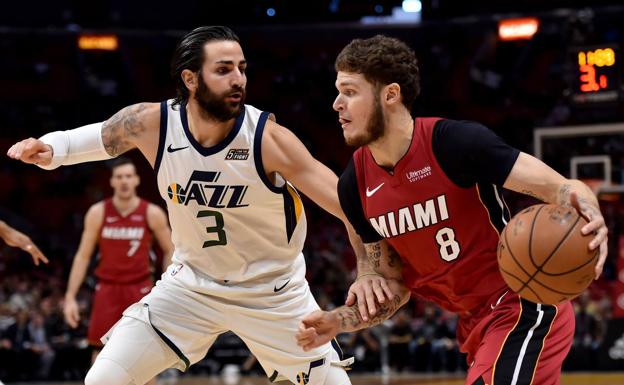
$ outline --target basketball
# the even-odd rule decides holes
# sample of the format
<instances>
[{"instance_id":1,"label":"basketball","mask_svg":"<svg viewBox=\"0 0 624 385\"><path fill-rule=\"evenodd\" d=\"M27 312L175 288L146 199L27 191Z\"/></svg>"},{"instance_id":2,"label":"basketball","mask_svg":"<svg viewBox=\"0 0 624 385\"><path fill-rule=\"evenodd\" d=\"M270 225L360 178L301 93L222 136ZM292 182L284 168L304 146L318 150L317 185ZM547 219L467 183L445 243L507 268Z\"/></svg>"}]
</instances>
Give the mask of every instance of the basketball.
<instances>
[{"instance_id":1,"label":"basketball","mask_svg":"<svg viewBox=\"0 0 624 385\"><path fill-rule=\"evenodd\" d=\"M595 275L594 270L600 250L589 250L588 244L593 238L593 234L585 235L581 233L581 228L589 222L573 208L549 204L539 204L527 208L513 217L502 231L498 246L497 255L500 272L508 286L522 297L535 303L556 304L576 297L588 287Z\"/></svg>"}]
</instances>

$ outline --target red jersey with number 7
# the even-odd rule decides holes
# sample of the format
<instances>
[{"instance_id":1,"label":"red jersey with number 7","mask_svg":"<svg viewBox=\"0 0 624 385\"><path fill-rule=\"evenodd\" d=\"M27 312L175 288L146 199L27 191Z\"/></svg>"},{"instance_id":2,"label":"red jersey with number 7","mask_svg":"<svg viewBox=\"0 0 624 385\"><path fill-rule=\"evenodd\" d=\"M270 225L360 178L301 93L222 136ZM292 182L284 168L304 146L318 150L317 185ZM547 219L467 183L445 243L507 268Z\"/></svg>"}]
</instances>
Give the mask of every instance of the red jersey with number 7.
<instances>
[{"instance_id":1,"label":"red jersey with number 7","mask_svg":"<svg viewBox=\"0 0 624 385\"><path fill-rule=\"evenodd\" d=\"M104 203L104 217L100 235L99 247L100 257L95 273L100 281L115 283L131 283L143 280L151 275L150 269L149 250L152 240L152 236L147 223L147 213L148 201L141 200L137 208L127 216L122 216L114 206L111 199L106 199Z\"/></svg>"},{"instance_id":2,"label":"red jersey with number 7","mask_svg":"<svg viewBox=\"0 0 624 385\"><path fill-rule=\"evenodd\" d=\"M394 248L402 259L404 265L403 274L406 285L416 294L464 317L475 314L507 288L498 270L496 255L499 233L509 214L498 193L495 185L476 183L468 187L461 187L451 181L440 166L432 148L432 133L439 118L417 118L410 147L407 152L391 171L380 167L375 161L368 147L361 147L354 154L353 159L363 214L372 228ZM490 209L498 205L498 210Z\"/></svg>"}]
</instances>

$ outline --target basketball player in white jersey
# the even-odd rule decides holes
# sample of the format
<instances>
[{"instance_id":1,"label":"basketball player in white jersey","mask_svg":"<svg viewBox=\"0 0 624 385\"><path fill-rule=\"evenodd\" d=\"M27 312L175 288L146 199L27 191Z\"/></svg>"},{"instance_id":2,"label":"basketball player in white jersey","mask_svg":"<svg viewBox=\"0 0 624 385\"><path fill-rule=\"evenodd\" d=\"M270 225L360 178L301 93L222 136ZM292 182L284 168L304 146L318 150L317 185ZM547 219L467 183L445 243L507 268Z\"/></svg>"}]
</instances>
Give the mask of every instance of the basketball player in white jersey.
<instances>
[{"instance_id":1,"label":"basketball player in white jersey","mask_svg":"<svg viewBox=\"0 0 624 385\"><path fill-rule=\"evenodd\" d=\"M231 330L241 337L259 361L271 380L287 379L296 384L350 384L339 348L329 343L306 352L297 346L295 336L300 320L318 307L305 280L305 268L302 250L307 229L302 203L295 187L332 214L345 220L337 196L337 176L313 157L293 133L275 122L272 115L245 104L246 62L238 37L227 27L200 27L186 35L178 45L171 65L179 94L175 99L157 103L142 103L126 107L105 122L47 134L39 139L29 138L13 145L7 156L50 169L65 165L111 158L137 147L154 168L162 197L167 203L175 250L172 264L151 292L124 312L124 316L108 334L108 341L84 380L87 385L140 385L167 368L174 367L182 370L202 359L219 334Z\"/></svg>"}]
</instances>

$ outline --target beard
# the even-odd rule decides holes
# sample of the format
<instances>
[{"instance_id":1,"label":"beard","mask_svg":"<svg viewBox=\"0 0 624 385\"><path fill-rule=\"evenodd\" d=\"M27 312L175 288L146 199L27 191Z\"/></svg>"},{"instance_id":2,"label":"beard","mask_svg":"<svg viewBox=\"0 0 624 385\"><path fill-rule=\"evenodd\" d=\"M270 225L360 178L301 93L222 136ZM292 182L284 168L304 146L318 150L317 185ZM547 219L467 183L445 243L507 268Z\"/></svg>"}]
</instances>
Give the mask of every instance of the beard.
<instances>
[{"instance_id":1,"label":"beard","mask_svg":"<svg viewBox=\"0 0 624 385\"><path fill-rule=\"evenodd\" d=\"M200 72L198 89L194 96L194 98L205 113L217 120L221 122L225 122L240 115L246 96L245 88L238 86L234 86L229 90L221 94L213 93L206 85ZM228 102L224 99L235 93L241 93L241 100L237 102Z\"/></svg>"},{"instance_id":2,"label":"beard","mask_svg":"<svg viewBox=\"0 0 624 385\"><path fill-rule=\"evenodd\" d=\"M350 138L344 138L347 145L355 147L359 147L370 144L384 135L385 131L385 116L380 102L379 95L376 95L374 109L370 117L364 133L361 135Z\"/></svg>"}]
</instances>

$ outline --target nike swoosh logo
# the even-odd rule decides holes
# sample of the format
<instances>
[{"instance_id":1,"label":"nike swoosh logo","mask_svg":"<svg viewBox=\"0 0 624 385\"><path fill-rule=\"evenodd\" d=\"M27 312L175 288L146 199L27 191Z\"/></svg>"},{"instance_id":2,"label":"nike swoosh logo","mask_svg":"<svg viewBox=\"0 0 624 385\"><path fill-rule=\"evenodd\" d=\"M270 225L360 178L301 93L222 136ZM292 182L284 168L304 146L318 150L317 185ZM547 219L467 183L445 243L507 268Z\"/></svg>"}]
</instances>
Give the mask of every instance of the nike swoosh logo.
<instances>
[{"instance_id":1,"label":"nike swoosh logo","mask_svg":"<svg viewBox=\"0 0 624 385\"><path fill-rule=\"evenodd\" d=\"M171 144L167 147L167 151L170 153L174 153L174 152L182 150L187 148L190 146L181 147L177 148L173 148Z\"/></svg>"},{"instance_id":2,"label":"nike swoosh logo","mask_svg":"<svg viewBox=\"0 0 624 385\"><path fill-rule=\"evenodd\" d=\"M366 196L369 197L373 196L385 183L386 182L382 182L381 184L372 190L368 190L370 189L367 187L366 192Z\"/></svg>"},{"instance_id":3,"label":"nike swoosh logo","mask_svg":"<svg viewBox=\"0 0 624 385\"><path fill-rule=\"evenodd\" d=\"M274 292L278 292L285 288L286 286L290 281L290 279L283 284L283 285L278 288L276 285L274 288Z\"/></svg>"}]
</instances>

